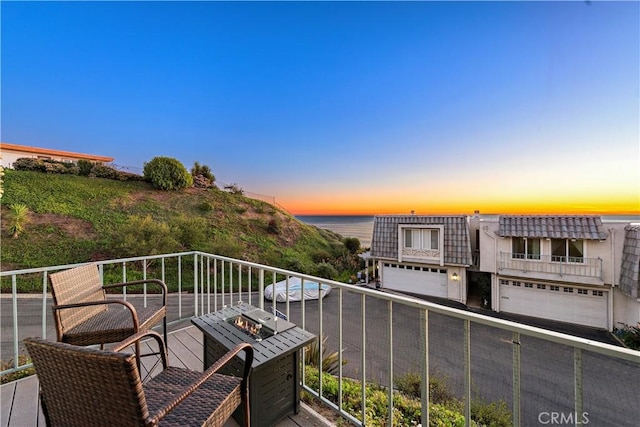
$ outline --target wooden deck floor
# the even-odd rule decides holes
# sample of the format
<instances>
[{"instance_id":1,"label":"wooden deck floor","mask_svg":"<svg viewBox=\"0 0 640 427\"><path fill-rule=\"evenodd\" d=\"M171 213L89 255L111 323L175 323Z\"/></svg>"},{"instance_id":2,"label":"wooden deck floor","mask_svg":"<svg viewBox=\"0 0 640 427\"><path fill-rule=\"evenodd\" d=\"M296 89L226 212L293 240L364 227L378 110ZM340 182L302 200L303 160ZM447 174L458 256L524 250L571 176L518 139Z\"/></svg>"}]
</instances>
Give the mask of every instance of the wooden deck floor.
<instances>
[{"instance_id":1,"label":"wooden deck floor","mask_svg":"<svg viewBox=\"0 0 640 427\"><path fill-rule=\"evenodd\" d=\"M45 426L44 418L41 411L38 398L38 383L36 375L0 386L0 427L32 427ZM172 332L168 335L169 365L183 367L199 371L203 368L202 334L196 327L188 326ZM314 426L326 426L330 425L327 421L303 404L299 414L291 415L281 420L275 427ZM232 419L226 423L224 427L234 427L239 425Z\"/></svg>"}]
</instances>

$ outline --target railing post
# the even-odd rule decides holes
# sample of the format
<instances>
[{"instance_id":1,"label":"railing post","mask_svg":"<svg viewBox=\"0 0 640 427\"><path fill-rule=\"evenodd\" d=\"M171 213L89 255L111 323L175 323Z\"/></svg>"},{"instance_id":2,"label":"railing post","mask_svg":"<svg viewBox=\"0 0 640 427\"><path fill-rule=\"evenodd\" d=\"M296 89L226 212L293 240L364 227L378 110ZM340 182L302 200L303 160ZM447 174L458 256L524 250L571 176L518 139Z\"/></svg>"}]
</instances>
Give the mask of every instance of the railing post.
<instances>
[{"instance_id":1,"label":"railing post","mask_svg":"<svg viewBox=\"0 0 640 427\"><path fill-rule=\"evenodd\" d=\"M338 407L341 413L342 411L342 400L343 394L342 390L343 370L342 366L343 364L343 312L342 308L343 302L343 289L339 287L338 292L339 290L338 298L339 296L338 309L338 316L339 352L338 356L339 370L338 376L339 380L338 385Z\"/></svg>"},{"instance_id":2,"label":"railing post","mask_svg":"<svg viewBox=\"0 0 640 427\"><path fill-rule=\"evenodd\" d=\"M362 347L361 356L362 375L361 382L361 400L362 422L363 425L366 425L366 305L365 294L361 294L361 312L362 332L361 343Z\"/></svg>"},{"instance_id":3,"label":"railing post","mask_svg":"<svg viewBox=\"0 0 640 427\"><path fill-rule=\"evenodd\" d=\"M262 267L259 272L259 307L260 309L264 309L264 270ZM302 311L303 315L303 320L304 318L304 310ZM304 297L303 300L304 302ZM303 328L304 330L304 325Z\"/></svg>"},{"instance_id":4,"label":"railing post","mask_svg":"<svg viewBox=\"0 0 640 427\"><path fill-rule=\"evenodd\" d=\"M181 264L182 257L180 254L178 257L178 310L178 314L179 318L182 318L182 295L181 291L182 281L181 268L182 262Z\"/></svg>"},{"instance_id":5,"label":"railing post","mask_svg":"<svg viewBox=\"0 0 640 427\"><path fill-rule=\"evenodd\" d=\"M194 291L193 289L194 301L194 315L197 316L199 315L198 305L198 257L197 253L194 253L193 268L193 285Z\"/></svg>"},{"instance_id":6,"label":"railing post","mask_svg":"<svg viewBox=\"0 0 640 427\"><path fill-rule=\"evenodd\" d=\"M520 427L521 419L520 394L520 384L521 362L521 349L520 334L517 332L513 332L512 337L512 361L513 365L512 370L513 404L512 408L513 414L513 427Z\"/></svg>"},{"instance_id":7,"label":"railing post","mask_svg":"<svg viewBox=\"0 0 640 427\"><path fill-rule=\"evenodd\" d=\"M394 375L393 370L393 301L388 301L389 335L389 374L388 409L388 425L393 426L393 379Z\"/></svg>"},{"instance_id":8,"label":"railing post","mask_svg":"<svg viewBox=\"0 0 640 427\"><path fill-rule=\"evenodd\" d=\"M47 306L46 302L47 298L47 286L48 272L44 270L43 275L43 281L42 286L43 290L42 295L43 299L42 316L42 337L46 339L47 335L46 327L47 313Z\"/></svg>"},{"instance_id":9,"label":"railing post","mask_svg":"<svg viewBox=\"0 0 640 427\"><path fill-rule=\"evenodd\" d=\"M574 347L574 388L575 418L575 426L582 426L583 410L583 402L582 361L582 350L578 348Z\"/></svg>"},{"instance_id":10,"label":"railing post","mask_svg":"<svg viewBox=\"0 0 640 427\"><path fill-rule=\"evenodd\" d=\"M14 361L13 365L16 370L19 366L19 343L18 336L19 338L18 327L18 317L17 294L17 279L15 274L10 277L12 277L12 307L13 311L12 315L13 323L13 337L14 357Z\"/></svg>"},{"instance_id":11,"label":"railing post","mask_svg":"<svg viewBox=\"0 0 640 427\"><path fill-rule=\"evenodd\" d=\"M421 331L420 338L422 355L421 360L421 405L422 409L421 414L421 426L429 426L429 356L429 345L428 341L429 335L428 330L428 311L424 309L420 311L420 323Z\"/></svg>"},{"instance_id":12,"label":"railing post","mask_svg":"<svg viewBox=\"0 0 640 427\"><path fill-rule=\"evenodd\" d=\"M466 319L464 322L464 359L465 367L464 365L465 381L465 427L469 427L471 424L471 365L470 342L470 320Z\"/></svg>"}]
</instances>

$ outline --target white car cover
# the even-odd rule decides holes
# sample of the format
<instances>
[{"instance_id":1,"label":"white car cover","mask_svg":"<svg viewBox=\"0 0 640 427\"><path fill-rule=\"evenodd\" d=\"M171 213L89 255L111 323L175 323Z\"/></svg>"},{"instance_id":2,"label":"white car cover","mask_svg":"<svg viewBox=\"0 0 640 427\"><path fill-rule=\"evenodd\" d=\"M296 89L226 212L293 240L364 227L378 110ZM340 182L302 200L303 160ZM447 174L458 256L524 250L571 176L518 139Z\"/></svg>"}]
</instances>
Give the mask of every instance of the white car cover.
<instances>
[{"instance_id":1,"label":"white car cover","mask_svg":"<svg viewBox=\"0 0 640 427\"><path fill-rule=\"evenodd\" d=\"M324 298L331 291L331 287L329 285L325 284L320 285L316 282L309 281L305 280L304 285L304 296L305 300ZM289 280L289 301L300 301L302 298L302 288L301 279L296 277L291 277ZM284 280L279 282L275 283L275 298L277 302L286 302L287 284L286 280ZM265 288L264 295L269 300L273 300L274 292L274 285L270 285Z\"/></svg>"}]
</instances>

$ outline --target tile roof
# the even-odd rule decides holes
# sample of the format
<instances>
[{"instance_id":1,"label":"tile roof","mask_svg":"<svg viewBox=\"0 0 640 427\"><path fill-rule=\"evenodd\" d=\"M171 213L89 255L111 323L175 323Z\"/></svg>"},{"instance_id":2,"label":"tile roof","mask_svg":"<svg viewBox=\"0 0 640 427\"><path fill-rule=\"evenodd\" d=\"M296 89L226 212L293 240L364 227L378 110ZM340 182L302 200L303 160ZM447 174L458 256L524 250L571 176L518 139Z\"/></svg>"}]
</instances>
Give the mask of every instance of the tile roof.
<instances>
[{"instance_id":1,"label":"tile roof","mask_svg":"<svg viewBox=\"0 0 640 427\"><path fill-rule=\"evenodd\" d=\"M620 290L632 298L640 298L640 225L630 225L625 228L625 238L623 248L621 273L620 282Z\"/></svg>"},{"instance_id":2,"label":"tile roof","mask_svg":"<svg viewBox=\"0 0 640 427\"><path fill-rule=\"evenodd\" d=\"M471 265L471 247L469 233L469 228L466 216L435 216L413 215L379 215L374 217L374 223L371 247L371 256L375 258L398 259L398 226L402 224L431 225L444 225L444 263L452 265Z\"/></svg>"},{"instance_id":3,"label":"tile roof","mask_svg":"<svg viewBox=\"0 0 640 427\"><path fill-rule=\"evenodd\" d=\"M504 215L499 217L499 235L502 237L525 237L548 238L573 239L600 240L606 239L608 235L603 227L600 216L546 216Z\"/></svg>"}]
</instances>

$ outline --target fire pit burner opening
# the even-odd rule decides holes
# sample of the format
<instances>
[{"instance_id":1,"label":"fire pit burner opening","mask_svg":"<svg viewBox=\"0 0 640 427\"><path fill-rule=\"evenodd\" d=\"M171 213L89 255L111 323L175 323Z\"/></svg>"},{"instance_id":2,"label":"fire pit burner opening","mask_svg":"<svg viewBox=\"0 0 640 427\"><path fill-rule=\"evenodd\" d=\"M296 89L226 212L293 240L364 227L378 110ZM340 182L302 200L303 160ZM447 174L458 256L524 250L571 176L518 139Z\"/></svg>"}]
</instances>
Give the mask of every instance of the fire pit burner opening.
<instances>
[{"instance_id":1,"label":"fire pit burner opening","mask_svg":"<svg viewBox=\"0 0 640 427\"><path fill-rule=\"evenodd\" d=\"M261 341L266 338L273 336L274 334L272 330L260 323L248 318L241 314L231 318L226 321L231 324L239 330L257 341Z\"/></svg>"}]
</instances>

